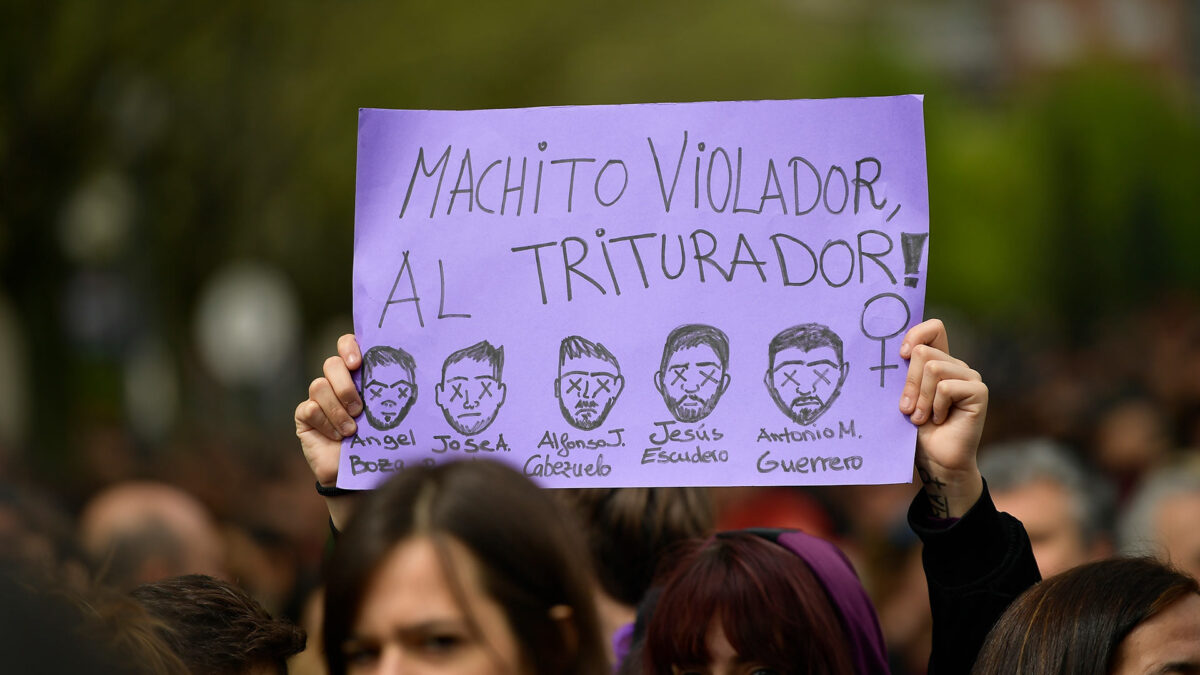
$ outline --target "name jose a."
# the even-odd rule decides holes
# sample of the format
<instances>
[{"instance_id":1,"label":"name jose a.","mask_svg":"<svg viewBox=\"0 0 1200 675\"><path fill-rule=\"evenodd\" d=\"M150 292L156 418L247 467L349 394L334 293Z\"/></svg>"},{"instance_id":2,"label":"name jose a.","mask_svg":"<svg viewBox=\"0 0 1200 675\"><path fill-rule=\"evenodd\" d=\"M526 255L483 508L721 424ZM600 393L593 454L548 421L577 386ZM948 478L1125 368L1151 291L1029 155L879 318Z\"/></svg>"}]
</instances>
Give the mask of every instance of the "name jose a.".
<instances>
[{"instance_id":1,"label":"name jose a.","mask_svg":"<svg viewBox=\"0 0 1200 675\"><path fill-rule=\"evenodd\" d=\"M459 440L447 434L433 436L435 441L440 444L431 449L433 453L442 454L449 452L463 452L469 454L483 453L510 452L510 448L505 440L502 432L495 441L491 439L481 439L470 437Z\"/></svg>"}]
</instances>

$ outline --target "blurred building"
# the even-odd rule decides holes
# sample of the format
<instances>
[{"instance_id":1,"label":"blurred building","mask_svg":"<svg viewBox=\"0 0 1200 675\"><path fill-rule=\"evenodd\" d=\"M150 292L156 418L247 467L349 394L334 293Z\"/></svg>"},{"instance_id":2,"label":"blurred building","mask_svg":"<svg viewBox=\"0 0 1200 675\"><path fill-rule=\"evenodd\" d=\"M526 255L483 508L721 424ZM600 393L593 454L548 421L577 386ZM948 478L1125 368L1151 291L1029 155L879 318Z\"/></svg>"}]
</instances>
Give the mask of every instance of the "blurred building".
<instances>
[{"instance_id":1,"label":"blurred building","mask_svg":"<svg viewBox=\"0 0 1200 675\"><path fill-rule=\"evenodd\" d=\"M991 2L914 2L889 4L887 20L895 34L906 36L904 50L922 67L946 73L968 89L991 91L1004 84L1025 81L1048 73L1099 60L1136 64L1195 85L1200 84L1200 53L1195 36L1200 26L1200 3L1177 0L995 0Z\"/></svg>"},{"instance_id":2,"label":"blurred building","mask_svg":"<svg viewBox=\"0 0 1200 675\"><path fill-rule=\"evenodd\" d=\"M1184 76L1193 55L1188 50L1190 25L1195 12L1195 3L1186 3L1181 0L1014 0L996 4L1004 59L1018 78L1073 65L1092 58L1112 58L1144 64L1167 73Z\"/></svg>"}]
</instances>

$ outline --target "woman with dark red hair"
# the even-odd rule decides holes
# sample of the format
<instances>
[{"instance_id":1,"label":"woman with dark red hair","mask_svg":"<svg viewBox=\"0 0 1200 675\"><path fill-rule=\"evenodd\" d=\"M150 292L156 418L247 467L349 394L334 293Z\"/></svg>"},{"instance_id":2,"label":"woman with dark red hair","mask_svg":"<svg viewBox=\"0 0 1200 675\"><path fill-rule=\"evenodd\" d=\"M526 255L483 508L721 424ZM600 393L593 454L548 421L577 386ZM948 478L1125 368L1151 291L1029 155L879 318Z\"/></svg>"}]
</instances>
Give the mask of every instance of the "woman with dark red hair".
<instances>
[{"instance_id":1,"label":"woman with dark red hair","mask_svg":"<svg viewBox=\"0 0 1200 675\"><path fill-rule=\"evenodd\" d=\"M644 663L654 673L749 673L761 671L811 673L886 673L886 651L872 604L843 554L829 542L795 531L750 530L719 534L686 557L662 590L646 637Z\"/></svg>"}]
</instances>

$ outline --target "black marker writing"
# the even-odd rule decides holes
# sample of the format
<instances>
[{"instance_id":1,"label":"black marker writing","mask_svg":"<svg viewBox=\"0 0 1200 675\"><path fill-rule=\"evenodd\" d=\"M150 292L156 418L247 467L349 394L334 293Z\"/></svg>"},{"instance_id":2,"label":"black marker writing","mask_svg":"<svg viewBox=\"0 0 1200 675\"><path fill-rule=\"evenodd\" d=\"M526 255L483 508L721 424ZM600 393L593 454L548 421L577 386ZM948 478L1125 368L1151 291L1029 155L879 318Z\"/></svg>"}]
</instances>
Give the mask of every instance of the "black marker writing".
<instances>
[{"instance_id":1,"label":"black marker writing","mask_svg":"<svg viewBox=\"0 0 1200 675\"><path fill-rule=\"evenodd\" d=\"M701 142L689 146L689 131L680 132L678 149L673 141L646 136L646 156L614 157L578 155L538 158L533 172L529 155L483 156L477 149L463 148L457 156L449 143L443 150L418 147L398 218L403 220L413 205L428 203L430 219L436 217L444 193L446 206L440 214L522 215L526 189L534 191L532 215L541 212L544 192L557 213L573 213L584 200L605 208L615 206L629 190L632 177L648 175L652 169L664 212L669 214L678 202L690 203L693 209L734 215L759 214L803 216L822 208L829 215L890 210L888 222L900 211L877 188L885 173L883 161L871 156L852 158L853 171L834 163L822 168L800 154L767 156L734 143L724 145ZM450 165L457 165L452 187L445 179ZM546 153L550 144L543 140L537 144L537 153ZM685 175L685 165L693 174L688 181ZM505 166L501 184L499 166Z\"/></svg>"},{"instance_id":2,"label":"black marker writing","mask_svg":"<svg viewBox=\"0 0 1200 675\"><path fill-rule=\"evenodd\" d=\"M434 439L440 444L436 447L432 448L432 452L439 454L444 454L448 452L463 452L467 454L503 452L509 452L510 448L504 439L503 434L500 434L495 444L489 439L466 438L461 441L452 438L448 435L435 435Z\"/></svg>"},{"instance_id":3,"label":"black marker writing","mask_svg":"<svg viewBox=\"0 0 1200 675\"><path fill-rule=\"evenodd\" d=\"M729 453L725 450L705 450L697 445L692 451L679 451L655 447L645 448L641 460L641 465L652 464L678 464L682 463L693 464L725 463L729 461Z\"/></svg>"},{"instance_id":4,"label":"black marker writing","mask_svg":"<svg viewBox=\"0 0 1200 675\"><path fill-rule=\"evenodd\" d=\"M654 284L689 277L703 283L730 283L742 277L757 283L776 283L785 287L803 287L813 283L838 288L852 284L863 285L880 281L896 286L897 278L890 265L902 265L890 235L880 230L866 229L850 239L835 239L816 246L789 234L777 233L758 238L742 233L716 233L700 228L687 235L649 232L601 239L598 255L583 237L568 236L559 241L547 241L513 247L509 250L529 261L542 304L549 304L552 294L570 303L584 290L593 297L619 293L622 287L637 284L648 290ZM605 230L599 227L595 234L602 238ZM556 247L558 256L545 252Z\"/></svg>"},{"instance_id":5,"label":"black marker writing","mask_svg":"<svg viewBox=\"0 0 1200 675\"><path fill-rule=\"evenodd\" d=\"M378 321L378 327L382 328L390 308L394 305L412 303L419 326L425 327L421 305L421 296L418 290L417 275L414 271L416 266L409 251L404 251L402 255L400 265L387 299L383 302ZM472 314L463 312L446 312L447 290L448 286L446 268L443 260L439 258L437 262L438 266L438 311L437 318L441 320L455 318L470 318ZM402 280L406 280L407 291L401 288Z\"/></svg>"},{"instance_id":6,"label":"black marker writing","mask_svg":"<svg viewBox=\"0 0 1200 675\"><path fill-rule=\"evenodd\" d=\"M585 476L592 476L607 477L613 469L605 462L603 454L599 452L593 460L585 462L577 462L566 460L553 460L550 455L532 454L523 465L523 471L526 476L550 477L560 476L566 478L581 478Z\"/></svg>"},{"instance_id":7,"label":"black marker writing","mask_svg":"<svg viewBox=\"0 0 1200 675\"><path fill-rule=\"evenodd\" d=\"M382 458L375 460L364 460L356 455L350 455L351 475L356 476L363 473L391 473L403 471L406 466L405 460ZM429 457L419 462L420 466L435 466L435 461ZM416 465L415 462L409 465Z\"/></svg>"},{"instance_id":8,"label":"black marker writing","mask_svg":"<svg viewBox=\"0 0 1200 675\"><path fill-rule=\"evenodd\" d=\"M767 450L759 457L756 463L756 468L759 473L770 473L776 471L805 474L812 473L855 471L862 469L863 460L861 456L833 457L817 456L803 456L790 459L786 458L776 459L771 457L771 451Z\"/></svg>"},{"instance_id":9,"label":"black marker writing","mask_svg":"<svg viewBox=\"0 0 1200 675\"><path fill-rule=\"evenodd\" d=\"M696 441L719 441L726 436L717 428L707 429L703 422L697 427L687 426L679 429L675 420L662 420L653 423L660 429L648 435L648 441L652 444L660 446L673 442L680 443L690 443Z\"/></svg>"}]
</instances>

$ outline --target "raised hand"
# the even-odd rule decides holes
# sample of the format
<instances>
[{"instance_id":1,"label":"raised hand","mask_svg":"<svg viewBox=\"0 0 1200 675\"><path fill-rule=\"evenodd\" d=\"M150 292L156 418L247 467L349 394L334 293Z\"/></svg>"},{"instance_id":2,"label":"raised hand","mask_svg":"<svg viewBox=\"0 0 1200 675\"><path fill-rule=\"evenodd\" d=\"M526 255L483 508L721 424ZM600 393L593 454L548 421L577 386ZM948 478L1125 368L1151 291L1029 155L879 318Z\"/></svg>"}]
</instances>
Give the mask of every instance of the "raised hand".
<instances>
[{"instance_id":1,"label":"raised hand","mask_svg":"<svg viewBox=\"0 0 1200 675\"><path fill-rule=\"evenodd\" d=\"M950 356L946 328L940 320L932 319L915 326L908 331L900 347L900 356L910 360L906 381L899 407L918 427L915 465L934 514L941 517L960 517L977 501L982 492L982 479L977 468L976 457L986 415L988 391L979 373L960 360Z\"/></svg>"},{"instance_id":2,"label":"raised hand","mask_svg":"<svg viewBox=\"0 0 1200 675\"><path fill-rule=\"evenodd\" d=\"M361 366L362 356L355 338L352 334L347 334L338 339L338 355L329 357L323 364L323 376L313 380L309 387L309 397L298 405L295 411L296 435L300 440L303 453L318 483L327 487L333 487L337 481L341 442L343 438L355 434L356 426L353 418L362 411L363 404L350 373ZM326 498L335 527L342 528L349 517L353 500L342 497Z\"/></svg>"}]
</instances>

